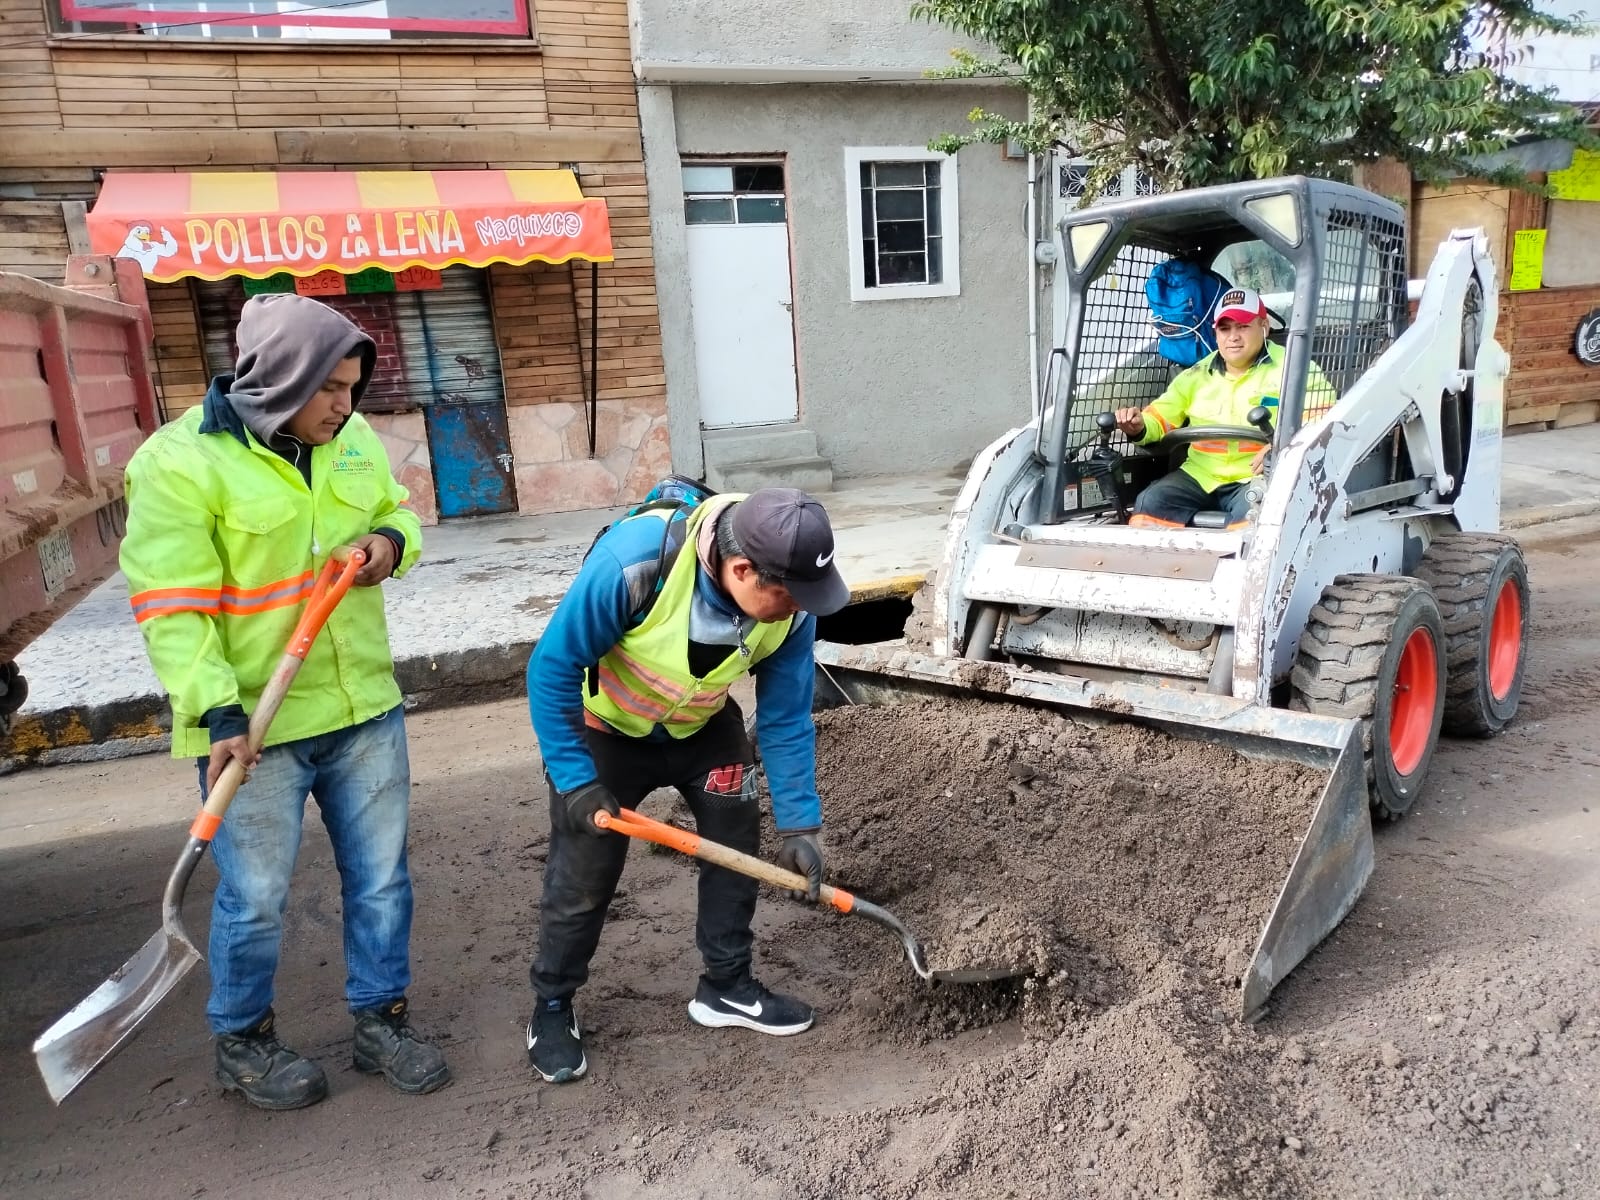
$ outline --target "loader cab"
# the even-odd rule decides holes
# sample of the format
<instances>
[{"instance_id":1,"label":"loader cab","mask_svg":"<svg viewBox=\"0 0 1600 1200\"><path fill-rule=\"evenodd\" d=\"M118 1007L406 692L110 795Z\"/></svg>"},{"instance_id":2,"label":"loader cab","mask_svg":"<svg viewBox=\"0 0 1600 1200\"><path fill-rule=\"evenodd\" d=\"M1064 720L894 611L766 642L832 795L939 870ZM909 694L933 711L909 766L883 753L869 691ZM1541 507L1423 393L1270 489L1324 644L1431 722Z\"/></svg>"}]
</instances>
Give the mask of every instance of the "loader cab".
<instances>
[{"instance_id":1,"label":"loader cab","mask_svg":"<svg viewBox=\"0 0 1600 1200\"><path fill-rule=\"evenodd\" d=\"M1407 323L1405 225L1400 207L1370 192L1329 181L1287 177L1140 198L1078 210L1060 222L1069 298L1063 344L1050 355L1035 454L1044 468L1038 518L1041 523L1124 521L1139 491L1181 462L1182 445L1139 447L1097 423L1102 414L1126 407L1143 407L1158 398L1183 367L1166 356L1146 296L1146 284L1157 265L1177 257L1213 270L1232 286L1247 286L1259 292L1274 317L1269 338L1283 348L1282 384L1270 424L1272 445L1281 445L1325 414L1403 331ZM1307 390L1312 362L1326 381Z\"/></svg>"}]
</instances>

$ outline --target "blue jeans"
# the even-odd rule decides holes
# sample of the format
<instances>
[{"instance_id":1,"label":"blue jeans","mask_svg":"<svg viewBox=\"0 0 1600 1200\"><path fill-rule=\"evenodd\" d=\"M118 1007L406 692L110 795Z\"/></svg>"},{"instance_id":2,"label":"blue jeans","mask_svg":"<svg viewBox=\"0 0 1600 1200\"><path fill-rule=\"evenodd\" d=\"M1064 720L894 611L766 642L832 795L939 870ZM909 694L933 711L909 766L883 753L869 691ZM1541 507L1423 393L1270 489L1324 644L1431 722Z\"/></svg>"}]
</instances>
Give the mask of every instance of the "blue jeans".
<instances>
[{"instance_id":1,"label":"blue jeans","mask_svg":"<svg viewBox=\"0 0 1600 1200\"><path fill-rule=\"evenodd\" d=\"M249 781L239 789L211 846L220 876L215 895L209 943L212 986L206 1014L213 1033L237 1032L258 1022L272 1006L285 907L300 842L307 795L317 800L341 879L347 1000L352 1011L372 1008L403 995L410 983L409 940L414 898L406 860L410 778L402 708L397 708L355 727L266 748ZM206 759L199 760L202 798L205 794Z\"/></svg>"}]
</instances>

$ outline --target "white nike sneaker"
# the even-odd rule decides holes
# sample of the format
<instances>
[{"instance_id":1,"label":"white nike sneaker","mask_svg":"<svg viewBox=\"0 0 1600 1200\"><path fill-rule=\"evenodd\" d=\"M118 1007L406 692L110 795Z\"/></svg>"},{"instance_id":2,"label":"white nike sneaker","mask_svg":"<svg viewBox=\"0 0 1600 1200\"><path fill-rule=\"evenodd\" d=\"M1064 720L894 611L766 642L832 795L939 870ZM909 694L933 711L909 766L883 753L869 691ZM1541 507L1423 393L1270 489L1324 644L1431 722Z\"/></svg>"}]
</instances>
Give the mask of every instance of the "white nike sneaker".
<instances>
[{"instance_id":1,"label":"white nike sneaker","mask_svg":"<svg viewBox=\"0 0 1600 1200\"><path fill-rule=\"evenodd\" d=\"M709 1028L740 1027L775 1036L789 1036L809 1030L814 1020L812 1007L797 999L770 991L751 977L726 990L717 990L702 978L688 1009L690 1018L698 1024Z\"/></svg>"}]
</instances>

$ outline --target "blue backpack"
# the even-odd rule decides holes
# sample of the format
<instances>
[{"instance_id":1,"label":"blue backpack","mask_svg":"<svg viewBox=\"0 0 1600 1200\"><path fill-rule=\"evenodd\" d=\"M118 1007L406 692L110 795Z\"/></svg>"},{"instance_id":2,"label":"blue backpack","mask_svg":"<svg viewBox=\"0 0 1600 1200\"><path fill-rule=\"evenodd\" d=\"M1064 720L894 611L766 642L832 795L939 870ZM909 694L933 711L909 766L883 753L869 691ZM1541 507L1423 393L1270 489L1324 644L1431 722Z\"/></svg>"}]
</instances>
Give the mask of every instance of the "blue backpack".
<instances>
[{"instance_id":1,"label":"blue backpack","mask_svg":"<svg viewBox=\"0 0 1600 1200\"><path fill-rule=\"evenodd\" d=\"M662 537L656 567L656 580L653 593L643 609L632 615L634 625L641 623L652 607L682 547L681 533L684 522L701 503L718 493L696 480L675 473L659 481L642 501L628 510L623 519L654 510L666 510L669 518L663 521ZM599 529L584 556L585 560L603 535L615 526L615 521Z\"/></svg>"},{"instance_id":2,"label":"blue backpack","mask_svg":"<svg viewBox=\"0 0 1600 1200\"><path fill-rule=\"evenodd\" d=\"M1211 316L1221 294L1230 284L1222 276L1195 262L1171 258L1159 264L1148 277L1145 292L1159 338L1159 350L1163 357L1183 367L1191 366L1217 349Z\"/></svg>"}]
</instances>

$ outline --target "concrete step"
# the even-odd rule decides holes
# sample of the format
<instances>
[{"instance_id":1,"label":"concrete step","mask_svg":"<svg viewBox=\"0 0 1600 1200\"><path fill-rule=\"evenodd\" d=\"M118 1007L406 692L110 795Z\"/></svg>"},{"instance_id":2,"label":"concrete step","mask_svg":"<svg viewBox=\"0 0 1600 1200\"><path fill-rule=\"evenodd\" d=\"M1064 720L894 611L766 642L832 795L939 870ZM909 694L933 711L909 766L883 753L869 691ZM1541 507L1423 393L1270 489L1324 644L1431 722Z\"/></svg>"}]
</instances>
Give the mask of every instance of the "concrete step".
<instances>
[{"instance_id":1,"label":"concrete step","mask_svg":"<svg viewBox=\"0 0 1600 1200\"><path fill-rule=\"evenodd\" d=\"M707 465L707 482L719 492L747 492L767 487L786 487L797 488L812 494L832 491L833 477L830 460L815 456L721 466Z\"/></svg>"},{"instance_id":2,"label":"concrete step","mask_svg":"<svg viewBox=\"0 0 1600 1200\"><path fill-rule=\"evenodd\" d=\"M704 457L708 469L714 466L723 467L770 461L815 457L818 453L815 433L797 423L704 431L703 436Z\"/></svg>"}]
</instances>

